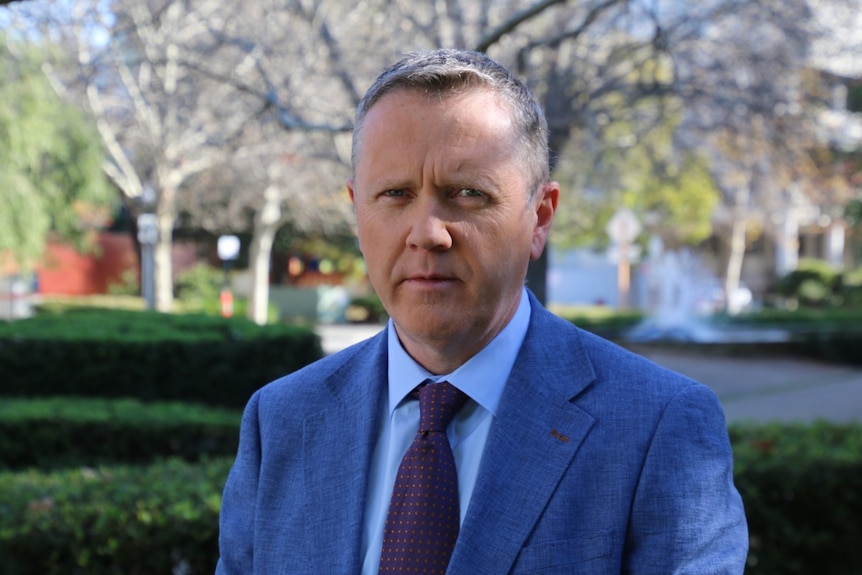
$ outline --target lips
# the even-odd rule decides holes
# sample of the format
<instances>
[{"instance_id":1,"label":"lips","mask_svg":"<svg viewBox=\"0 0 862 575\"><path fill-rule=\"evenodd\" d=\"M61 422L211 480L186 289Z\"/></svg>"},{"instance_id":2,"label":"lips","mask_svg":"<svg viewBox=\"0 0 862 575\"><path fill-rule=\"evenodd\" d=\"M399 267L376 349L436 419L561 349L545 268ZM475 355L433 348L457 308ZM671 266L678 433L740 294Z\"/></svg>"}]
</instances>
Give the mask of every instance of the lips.
<instances>
[{"instance_id":1,"label":"lips","mask_svg":"<svg viewBox=\"0 0 862 575\"><path fill-rule=\"evenodd\" d=\"M403 281L403 283L414 287L428 289L438 288L450 285L458 280L455 276L437 273L421 273L407 276Z\"/></svg>"},{"instance_id":2,"label":"lips","mask_svg":"<svg viewBox=\"0 0 862 575\"><path fill-rule=\"evenodd\" d=\"M423 274L419 275L410 276L406 279L409 281L453 281L457 278L454 277L440 274Z\"/></svg>"}]
</instances>

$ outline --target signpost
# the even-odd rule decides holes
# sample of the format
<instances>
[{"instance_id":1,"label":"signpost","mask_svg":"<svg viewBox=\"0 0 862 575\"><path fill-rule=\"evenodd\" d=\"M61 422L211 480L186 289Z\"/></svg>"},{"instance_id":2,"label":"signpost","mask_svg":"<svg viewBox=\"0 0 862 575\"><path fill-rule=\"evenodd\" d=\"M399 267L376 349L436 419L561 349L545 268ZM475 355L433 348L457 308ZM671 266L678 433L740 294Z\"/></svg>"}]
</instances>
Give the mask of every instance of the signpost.
<instances>
[{"instance_id":1,"label":"signpost","mask_svg":"<svg viewBox=\"0 0 862 575\"><path fill-rule=\"evenodd\" d=\"M155 288L154 265L154 248L158 238L158 222L157 215L152 213L144 213L139 215L137 219L138 239L141 245L141 285L142 295L146 303L147 310L155 310Z\"/></svg>"},{"instance_id":2,"label":"signpost","mask_svg":"<svg viewBox=\"0 0 862 575\"><path fill-rule=\"evenodd\" d=\"M606 226L606 231L616 247L618 270L617 276L619 297L618 306L622 310L628 307L631 274L630 267L631 260L637 256L637 246L632 244L642 230L641 224L633 212L627 208L621 208L611 217Z\"/></svg>"}]
</instances>

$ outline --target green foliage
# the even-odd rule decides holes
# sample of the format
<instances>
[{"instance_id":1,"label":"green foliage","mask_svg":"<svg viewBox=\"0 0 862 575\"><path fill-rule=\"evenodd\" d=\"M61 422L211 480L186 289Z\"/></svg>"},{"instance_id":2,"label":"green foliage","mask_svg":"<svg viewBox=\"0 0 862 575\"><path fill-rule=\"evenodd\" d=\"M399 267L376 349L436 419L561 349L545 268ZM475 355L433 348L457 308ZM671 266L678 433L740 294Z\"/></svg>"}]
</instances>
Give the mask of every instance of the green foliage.
<instances>
[{"instance_id":1,"label":"green foliage","mask_svg":"<svg viewBox=\"0 0 862 575\"><path fill-rule=\"evenodd\" d=\"M829 308L862 306L862 268L840 271L835 269L826 261L814 259L801 259L796 269L780 279L775 288L776 294L786 299L791 307Z\"/></svg>"},{"instance_id":2,"label":"green foliage","mask_svg":"<svg viewBox=\"0 0 862 575\"><path fill-rule=\"evenodd\" d=\"M676 122L671 121L655 126L638 137L634 135L637 127L625 122L611 122L602 130L606 143L598 150L590 153L595 147L595 142L581 141L578 134L573 135L567 148L562 153L554 175L565 190L556 216L552 239L555 244L564 247L591 245L603 246L609 243L604 227L616 210L623 206L631 209L643 220L654 220L652 232L660 234L667 246L694 245L706 239L712 232L711 218L720 195L712 180L706 161L693 153L678 155L673 148L673 132Z\"/></svg>"},{"instance_id":3,"label":"green foliage","mask_svg":"<svg viewBox=\"0 0 862 575\"><path fill-rule=\"evenodd\" d=\"M198 263L188 269L177 274L174 283L175 296L184 306L188 310L203 311L207 305L219 301L219 296L224 276L224 272L205 263Z\"/></svg>"},{"instance_id":4,"label":"green foliage","mask_svg":"<svg viewBox=\"0 0 862 575\"><path fill-rule=\"evenodd\" d=\"M127 270L122 273L119 282L111 283L107 288L107 293L110 295L118 295L135 296L140 293L140 288L138 280L138 274L132 270Z\"/></svg>"},{"instance_id":5,"label":"green foliage","mask_svg":"<svg viewBox=\"0 0 862 575\"><path fill-rule=\"evenodd\" d=\"M252 392L269 381L299 368L323 356L319 338L311 329L287 325L259 326L241 317L226 318L196 314L183 315L121 310L76 309L60 313L46 313L12 323L0 323L0 396L25 396L75 395L93 397L132 397L144 400L187 401L234 407L243 406Z\"/></svg>"},{"instance_id":6,"label":"green foliage","mask_svg":"<svg viewBox=\"0 0 862 575\"><path fill-rule=\"evenodd\" d=\"M632 188L633 202L643 212L658 216L663 234L670 244L679 243L687 245L695 245L707 239L712 232L711 219L718 201L719 196L705 161L697 156L686 155L680 167L676 168L672 165L662 165L655 176L644 178L639 187ZM668 231L673 235L668 237Z\"/></svg>"},{"instance_id":7,"label":"green foliage","mask_svg":"<svg viewBox=\"0 0 862 575\"><path fill-rule=\"evenodd\" d=\"M862 112L862 83L858 83L850 86L847 95L846 105L848 111L859 113Z\"/></svg>"},{"instance_id":8,"label":"green foliage","mask_svg":"<svg viewBox=\"0 0 862 575\"><path fill-rule=\"evenodd\" d=\"M744 501L749 527L751 544L746 575L785 575L818 573L845 574L858 573L858 558L855 553L856 545L862 538L862 453L862 428L858 425L840 425L820 422L812 425L733 426L730 430L736 460L735 481Z\"/></svg>"},{"instance_id":9,"label":"green foliage","mask_svg":"<svg viewBox=\"0 0 862 575\"><path fill-rule=\"evenodd\" d=\"M178 273L174 282L175 300L174 304L176 308L181 309L186 313L193 313L197 312L212 315L221 315L221 308L220 295L224 280L224 271L205 263L197 263L185 271ZM245 317L249 303L246 298L234 297L233 317ZM270 302L267 317L271 324L278 320L278 308Z\"/></svg>"},{"instance_id":10,"label":"green foliage","mask_svg":"<svg viewBox=\"0 0 862 575\"><path fill-rule=\"evenodd\" d=\"M862 347L862 324L858 323L846 329L820 329L809 332L796 337L795 346L799 354L814 357L826 361L856 365L862 365L862 356L859 352Z\"/></svg>"},{"instance_id":11,"label":"green foliage","mask_svg":"<svg viewBox=\"0 0 862 575\"><path fill-rule=\"evenodd\" d=\"M78 296L50 295L46 294L41 296L39 302L33 306L37 313L59 314L71 310L90 309L113 310L133 310L142 311L146 309L146 302L140 297L136 295L112 294L96 294L84 296Z\"/></svg>"},{"instance_id":12,"label":"green foliage","mask_svg":"<svg viewBox=\"0 0 862 575\"><path fill-rule=\"evenodd\" d=\"M856 308L862 308L862 266L854 269L844 271L840 277L840 293L843 306L848 306Z\"/></svg>"},{"instance_id":13,"label":"green foliage","mask_svg":"<svg viewBox=\"0 0 862 575\"><path fill-rule=\"evenodd\" d=\"M0 190L0 250L8 250L25 269L42 257L48 232L56 232L82 246L86 245L86 231L107 218L106 208L112 202L113 194L102 172L103 153L94 125L77 109L61 101L55 94L35 64L35 60L19 61L5 54L0 60L0 74L4 79L0 89Z\"/></svg>"},{"instance_id":14,"label":"green foliage","mask_svg":"<svg viewBox=\"0 0 862 575\"><path fill-rule=\"evenodd\" d=\"M768 327L781 327L794 328L803 331L831 329L848 329L862 325L862 308L801 308L791 309L766 307L760 309L734 315L718 315L713 317L713 321L721 323Z\"/></svg>"},{"instance_id":15,"label":"green foliage","mask_svg":"<svg viewBox=\"0 0 862 575\"><path fill-rule=\"evenodd\" d=\"M346 313L348 320L354 323L381 323L387 321L388 315L382 303L377 295L372 293L372 295L352 297Z\"/></svg>"},{"instance_id":16,"label":"green foliage","mask_svg":"<svg viewBox=\"0 0 862 575\"><path fill-rule=\"evenodd\" d=\"M785 342L750 344L709 344L710 351L722 351L734 353L779 354L812 358L824 361L853 365L862 365L862 357L857 350L862 349L862 307L835 306L831 307L801 307L793 309L777 308L766 308L735 315L716 315L710 320L720 326L746 326L750 328L779 329L788 331L789 340Z\"/></svg>"},{"instance_id":17,"label":"green foliage","mask_svg":"<svg viewBox=\"0 0 862 575\"><path fill-rule=\"evenodd\" d=\"M789 273L780 280L776 288L777 293L785 297L798 299L801 305L822 306L828 304L828 300L836 284L838 273L829 263L823 260L806 258L799 261L796 270Z\"/></svg>"},{"instance_id":18,"label":"green foliage","mask_svg":"<svg viewBox=\"0 0 862 575\"><path fill-rule=\"evenodd\" d=\"M143 467L113 466L85 467L73 470L0 472L0 555L5 575L88 574L212 573L217 555L217 528L222 489L231 463L231 457L190 463L172 459ZM745 504L751 539L747 574L758 575L825 573L849 574L858 572L855 545L862 535L862 433L861 426L818 423L813 425L775 424L766 426L734 425L729 429L735 456L735 481Z\"/></svg>"},{"instance_id":19,"label":"green foliage","mask_svg":"<svg viewBox=\"0 0 862 575\"><path fill-rule=\"evenodd\" d=\"M188 575L209 575L214 571L217 558L218 515L222 489L233 458L222 458L191 465L179 460L169 460L146 467L124 466L85 468L47 473L38 471L0 473L0 560L4 575L139 575L182 573Z\"/></svg>"},{"instance_id":20,"label":"green foliage","mask_svg":"<svg viewBox=\"0 0 862 575\"><path fill-rule=\"evenodd\" d=\"M175 456L192 461L208 456L227 456L235 453L238 443L240 412L184 403L145 403L129 399L113 400L94 398L57 397L44 399L4 399L0 404L0 469L33 467L48 468L86 466L110 463L149 463L158 459Z\"/></svg>"},{"instance_id":21,"label":"green foliage","mask_svg":"<svg viewBox=\"0 0 862 575\"><path fill-rule=\"evenodd\" d=\"M854 199L847 203L844 208L844 215L848 223L852 227L859 226L862 222L862 199ZM859 159L860 163L862 163L862 159ZM862 171L862 166L860 166L860 171Z\"/></svg>"},{"instance_id":22,"label":"green foliage","mask_svg":"<svg viewBox=\"0 0 862 575\"><path fill-rule=\"evenodd\" d=\"M612 340L619 337L642 321L645 316L642 311L633 309L621 310L607 306L555 306L550 309L557 315L581 328Z\"/></svg>"}]
</instances>

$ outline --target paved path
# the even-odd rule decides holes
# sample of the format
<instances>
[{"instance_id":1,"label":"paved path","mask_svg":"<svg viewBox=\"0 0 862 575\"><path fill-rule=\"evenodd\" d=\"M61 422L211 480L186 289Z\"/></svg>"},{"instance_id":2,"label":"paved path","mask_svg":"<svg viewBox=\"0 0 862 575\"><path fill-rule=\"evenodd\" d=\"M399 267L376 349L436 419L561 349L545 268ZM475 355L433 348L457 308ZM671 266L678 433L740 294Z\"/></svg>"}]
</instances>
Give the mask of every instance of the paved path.
<instances>
[{"instance_id":1,"label":"paved path","mask_svg":"<svg viewBox=\"0 0 862 575\"><path fill-rule=\"evenodd\" d=\"M664 366L689 376L711 387L717 394L724 408L728 421L792 421L809 422L819 419L842 422L855 421L862 422L862 368L789 357L770 357L766 358L717 356L693 352L654 350L639 348L637 352Z\"/></svg>"},{"instance_id":2,"label":"paved path","mask_svg":"<svg viewBox=\"0 0 862 575\"><path fill-rule=\"evenodd\" d=\"M831 364L789 357L732 357L641 346L636 351L662 365L691 377L709 386L715 391L723 405L728 421L734 422L743 421L789 421L810 422L820 418L840 422L855 421L862 422L862 367ZM382 326L350 325L322 325L316 329L321 336L325 353L331 353L379 332Z\"/></svg>"}]
</instances>

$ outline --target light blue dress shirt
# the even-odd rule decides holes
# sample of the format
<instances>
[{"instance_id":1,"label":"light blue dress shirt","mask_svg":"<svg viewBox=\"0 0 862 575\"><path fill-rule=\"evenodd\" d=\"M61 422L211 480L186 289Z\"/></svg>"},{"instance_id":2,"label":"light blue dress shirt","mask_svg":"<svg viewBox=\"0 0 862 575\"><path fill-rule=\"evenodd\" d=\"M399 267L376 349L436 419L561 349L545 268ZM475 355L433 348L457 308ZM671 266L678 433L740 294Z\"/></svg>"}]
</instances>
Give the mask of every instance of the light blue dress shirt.
<instances>
[{"instance_id":1,"label":"light blue dress shirt","mask_svg":"<svg viewBox=\"0 0 862 575\"><path fill-rule=\"evenodd\" d=\"M419 402L407 396L425 380L448 381L469 396L466 406L458 413L447 431L458 473L461 522L463 522L476 480L481 459L493 418L496 412L507 380L526 333L530 318L529 300L524 289L518 308L509 323L486 347L452 373L439 376L433 375L413 360L402 347L391 319L388 326L388 396L371 465L362 546L364 557L361 575L377 575L389 501L399 465L417 431L419 422Z\"/></svg>"}]
</instances>

